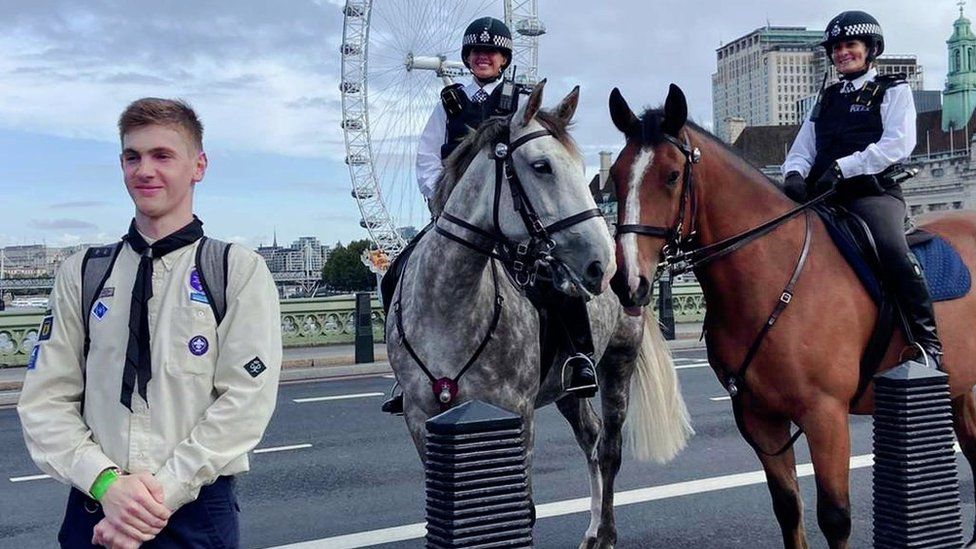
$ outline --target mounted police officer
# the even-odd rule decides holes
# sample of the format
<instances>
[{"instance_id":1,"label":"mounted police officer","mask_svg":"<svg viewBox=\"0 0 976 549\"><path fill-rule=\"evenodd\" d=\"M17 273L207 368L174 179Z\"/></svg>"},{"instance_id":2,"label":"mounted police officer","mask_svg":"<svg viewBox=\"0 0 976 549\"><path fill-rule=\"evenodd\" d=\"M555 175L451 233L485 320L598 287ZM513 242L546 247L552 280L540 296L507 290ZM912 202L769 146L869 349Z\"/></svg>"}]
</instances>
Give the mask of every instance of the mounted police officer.
<instances>
[{"instance_id":1,"label":"mounted police officer","mask_svg":"<svg viewBox=\"0 0 976 549\"><path fill-rule=\"evenodd\" d=\"M426 199L433 196L446 159L464 139L490 117L508 115L516 110L519 92L502 85L502 74L512 62L512 35L505 23L492 17L482 17L469 24L463 35L461 57L464 64L472 73L472 81L466 85L458 83L445 87L441 93L441 101L434 109L420 137L416 162L419 189ZM582 398L593 396L597 390L595 370L592 359L594 351L585 303L581 298L572 299L561 295L551 288L536 288L532 292L541 314L549 317L546 338L552 342L543 354L543 361L552 360L555 345L570 349L570 357L562 367L569 375L565 390ZM384 307L388 309L398 276L395 260L381 284ZM383 410L392 413L402 413L402 395L397 395L384 403ZM407 255L410 250L404 250L398 258Z\"/></svg>"},{"instance_id":2,"label":"mounted police officer","mask_svg":"<svg viewBox=\"0 0 976 549\"><path fill-rule=\"evenodd\" d=\"M879 76L873 62L885 50L881 26L875 18L863 11L844 11L827 24L822 45L841 78L838 82L822 90L817 104L802 125L782 168L785 178L785 190L790 197L801 202L835 187L837 191L835 200L855 213L869 225L877 246L886 281L894 290L902 310L908 318L912 337L937 368L942 354L931 299L917 260L909 248L904 233L905 204L900 186L892 176L904 171L898 163L909 157L916 145L916 112L912 94L902 74Z\"/></svg>"}]
</instances>

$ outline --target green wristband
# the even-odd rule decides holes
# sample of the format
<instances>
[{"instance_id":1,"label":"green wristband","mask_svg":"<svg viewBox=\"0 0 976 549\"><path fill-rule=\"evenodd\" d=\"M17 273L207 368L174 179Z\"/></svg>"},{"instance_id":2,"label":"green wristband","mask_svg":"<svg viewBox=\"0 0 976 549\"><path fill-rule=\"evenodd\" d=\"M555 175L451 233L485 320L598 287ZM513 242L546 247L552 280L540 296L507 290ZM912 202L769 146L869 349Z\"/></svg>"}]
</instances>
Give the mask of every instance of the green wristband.
<instances>
[{"instance_id":1,"label":"green wristband","mask_svg":"<svg viewBox=\"0 0 976 549\"><path fill-rule=\"evenodd\" d=\"M96 501L100 501L110 486L118 479L121 474L120 470L116 468L110 468L101 472L96 478L91 487L90 494Z\"/></svg>"}]
</instances>

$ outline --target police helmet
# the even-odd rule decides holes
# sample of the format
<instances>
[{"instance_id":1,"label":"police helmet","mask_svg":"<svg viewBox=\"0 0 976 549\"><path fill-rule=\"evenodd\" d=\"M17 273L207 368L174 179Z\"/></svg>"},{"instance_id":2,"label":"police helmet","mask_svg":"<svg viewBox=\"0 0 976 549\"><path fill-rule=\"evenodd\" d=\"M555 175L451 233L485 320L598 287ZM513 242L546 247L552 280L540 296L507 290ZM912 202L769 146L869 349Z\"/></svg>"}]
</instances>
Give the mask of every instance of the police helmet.
<instances>
[{"instance_id":1,"label":"police helmet","mask_svg":"<svg viewBox=\"0 0 976 549\"><path fill-rule=\"evenodd\" d=\"M864 11L843 11L831 20L826 27L821 44L825 49L829 58L835 43L855 39L864 41L868 50L868 58L869 62L884 52L884 41L882 29L878 21L872 16Z\"/></svg>"},{"instance_id":2,"label":"police helmet","mask_svg":"<svg viewBox=\"0 0 976 549\"><path fill-rule=\"evenodd\" d=\"M464 65L470 69L468 58L469 54L473 48L478 47L492 48L501 52L505 58L505 60L500 70L504 71L510 63L512 58L512 47L513 43L511 32L504 22L491 17L484 17L475 20L467 27L463 35L461 55Z\"/></svg>"}]
</instances>

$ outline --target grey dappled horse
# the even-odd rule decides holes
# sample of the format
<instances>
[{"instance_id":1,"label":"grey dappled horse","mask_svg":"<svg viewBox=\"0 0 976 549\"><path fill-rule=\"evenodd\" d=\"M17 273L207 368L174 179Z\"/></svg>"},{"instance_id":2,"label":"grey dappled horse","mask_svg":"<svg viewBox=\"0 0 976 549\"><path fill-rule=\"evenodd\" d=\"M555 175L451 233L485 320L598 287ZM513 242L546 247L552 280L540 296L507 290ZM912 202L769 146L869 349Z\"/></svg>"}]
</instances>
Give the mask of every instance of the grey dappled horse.
<instances>
[{"instance_id":1,"label":"grey dappled horse","mask_svg":"<svg viewBox=\"0 0 976 549\"><path fill-rule=\"evenodd\" d=\"M459 380L456 403L480 399L523 416L531 465L534 408L554 402L571 425L588 462L591 491L591 521L580 547L612 547L616 540L613 506L613 483L621 462L622 430L628 411L627 436L637 457L665 462L679 452L692 432L669 354L654 318L626 315L612 292L603 292L615 270L613 245L603 218L591 217L553 233L554 286L571 295L600 294L587 303L598 364L602 421L588 400L562 396L561 367L568 355L561 350L541 387L539 320L536 308L488 256L432 230L417 245L404 270L387 323L388 358L404 393L405 419L422 460L424 456L425 420L442 412L429 380L404 346L403 336L436 378L453 377L481 343L492 322L496 294L492 271L497 267L498 291L503 299L496 329L479 358ZM530 238L524 221L513 209L512 192L504 178L497 182L493 152L497 142L519 143L510 155L526 196L544 223L555 223L596 207L585 180L582 160L566 130L578 102L578 86L552 111L539 111L545 81L541 82L512 118L487 120L449 159L432 208L490 233L496 225L509 240L520 241ZM476 232L455 224L445 224L451 233L468 241L485 240ZM404 335L397 329L396 308L400 310ZM505 186L496 198L495 185ZM548 134L529 135L546 129Z\"/></svg>"}]
</instances>

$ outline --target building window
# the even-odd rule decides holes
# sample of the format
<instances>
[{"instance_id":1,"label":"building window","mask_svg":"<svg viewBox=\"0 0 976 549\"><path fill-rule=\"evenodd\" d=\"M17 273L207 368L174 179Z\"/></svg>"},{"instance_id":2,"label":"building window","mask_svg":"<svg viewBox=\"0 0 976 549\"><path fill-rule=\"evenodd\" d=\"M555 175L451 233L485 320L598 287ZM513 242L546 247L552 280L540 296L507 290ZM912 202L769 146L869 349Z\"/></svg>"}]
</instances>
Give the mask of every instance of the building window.
<instances>
[{"instance_id":1,"label":"building window","mask_svg":"<svg viewBox=\"0 0 976 549\"><path fill-rule=\"evenodd\" d=\"M943 177L944 175L944 169L942 168L933 168L932 171L932 176L935 177Z\"/></svg>"},{"instance_id":2,"label":"building window","mask_svg":"<svg viewBox=\"0 0 976 549\"><path fill-rule=\"evenodd\" d=\"M963 207L963 203L960 201L954 201L952 204L952 209L962 209Z\"/></svg>"},{"instance_id":3,"label":"building window","mask_svg":"<svg viewBox=\"0 0 976 549\"><path fill-rule=\"evenodd\" d=\"M922 213L923 213L923 206L919 205L914 205L910 206L910 215L918 215Z\"/></svg>"}]
</instances>

